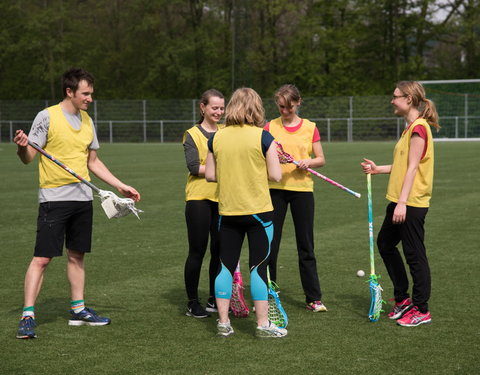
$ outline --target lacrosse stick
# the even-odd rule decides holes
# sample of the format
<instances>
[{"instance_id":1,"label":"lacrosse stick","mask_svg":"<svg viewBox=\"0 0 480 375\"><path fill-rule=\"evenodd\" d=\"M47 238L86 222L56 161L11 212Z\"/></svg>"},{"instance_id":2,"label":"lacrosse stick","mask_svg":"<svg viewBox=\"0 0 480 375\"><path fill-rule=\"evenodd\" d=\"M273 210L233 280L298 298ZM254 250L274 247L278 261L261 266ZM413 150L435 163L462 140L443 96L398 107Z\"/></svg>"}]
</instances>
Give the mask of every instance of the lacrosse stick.
<instances>
[{"instance_id":1,"label":"lacrosse stick","mask_svg":"<svg viewBox=\"0 0 480 375\"><path fill-rule=\"evenodd\" d=\"M329 183L353 195L358 198L360 198L361 194L351 190L348 188L325 176L314 170L310 168L307 168L307 171L311 173ZM283 164L292 163L296 165L300 164L291 156L291 155L284 151L283 146L279 142L275 141L277 147L277 151L280 163Z\"/></svg>"},{"instance_id":2,"label":"lacrosse stick","mask_svg":"<svg viewBox=\"0 0 480 375\"><path fill-rule=\"evenodd\" d=\"M374 253L373 223L372 204L371 179L371 173L367 174L368 202L368 211L369 231L370 253L370 263L371 269L369 281L369 288L371 297L371 301L370 306L368 317L371 322L375 322L379 320L382 309L382 305L384 302L382 299L382 292L383 290L378 282L378 278L375 274Z\"/></svg>"},{"instance_id":3,"label":"lacrosse stick","mask_svg":"<svg viewBox=\"0 0 480 375\"><path fill-rule=\"evenodd\" d=\"M269 267L267 269L268 283L268 319L276 325L281 328L286 328L288 324L288 317L285 311L282 306L277 290L278 290L278 285L270 279Z\"/></svg>"},{"instance_id":4,"label":"lacrosse stick","mask_svg":"<svg viewBox=\"0 0 480 375\"><path fill-rule=\"evenodd\" d=\"M236 269L234 273L232 289L232 296L230 300L230 309L235 317L247 317L249 314L249 309L244 297L243 291L244 289L243 283L243 279L240 270L240 263L238 263Z\"/></svg>"},{"instance_id":5,"label":"lacrosse stick","mask_svg":"<svg viewBox=\"0 0 480 375\"><path fill-rule=\"evenodd\" d=\"M140 220L138 213L143 212L143 211L135 207L133 199L129 198L121 198L112 192L103 190L100 189L87 180L75 173L74 171L51 155L37 145L29 141L28 144L54 163L61 167L80 181L85 184L98 194L102 202L101 205L106 214L109 219L113 217L117 218L125 216L132 212Z\"/></svg>"}]
</instances>

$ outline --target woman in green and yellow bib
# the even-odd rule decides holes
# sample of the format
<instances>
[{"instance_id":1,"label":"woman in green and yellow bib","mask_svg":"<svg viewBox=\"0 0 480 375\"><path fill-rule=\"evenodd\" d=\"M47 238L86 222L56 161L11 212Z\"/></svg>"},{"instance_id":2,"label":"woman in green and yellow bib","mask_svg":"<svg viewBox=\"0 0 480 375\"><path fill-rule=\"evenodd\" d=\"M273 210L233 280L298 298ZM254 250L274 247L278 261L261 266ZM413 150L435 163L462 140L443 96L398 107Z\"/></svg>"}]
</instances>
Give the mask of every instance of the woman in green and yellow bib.
<instances>
[{"instance_id":1,"label":"woman in green and yellow bib","mask_svg":"<svg viewBox=\"0 0 480 375\"><path fill-rule=\"evenodd\" d=\"M187 167L189 171L186 187L186 202L185 215L188 235L189 251L184 270L184 278L188 301L186 315L196 318L204 318L209 316L209 312L217 312L214 294L214 282L219 265L218 240L218 207L217 184L207 182L205 178L205 167L207 152L207 141L218 131L218 123L224 115L224 95L216 89L210 89L203 93L199 104L201 117L197 124L185 132L183 139L183 143ZM198 288L202 264L210 236L210 249L211 255L209 269L209 296L205 310L199 302Z\"/></svg>"},{"instance_id":2,"label":"woman in green and yellow bib","mask_svg":"<svg viewBox=\"0 0 480 375\"><path fill-rule=\"evenodd\" d=\"M404 117L407 125L394 149L392 164L378 166L372 161L366 158L361 164L365 173L376 174L385 173L390 174L386 197L390 202L387 207L385 218L377 239L377 245L394 287L395 306L388 316L402 326L415 326L432 322L428 307L428 301L431 291L431 281L429 265L424 244L424 223L432 192L434 161L434 151L431 127L439 128L437 114L434 103L426 98L423 86L416 81L401 81L396 85L391 102L396 115ZM403 259L397 247L401 241L405 260L409 266L413 282L412 296L408 295L409 283Z\"/></svg>"},{"instance_id":3,"label":"woman in green and yellow bib","mask_svg":"<svg viewBox=\"0 0 480 375\"><path fill-rule=\"evenodd\" d=\"M282 180L278 182L270 182L270 193L274 208L274 216L275 232L272 247L272 252L269 264L270 274L273 281L277 281L277 261L282 233L282 229L289 204L294 224L297 246L299 267L302 285L306 299L306 308L314 312L324 311L328 310L321 301L321 292L314 250L314 238L313 234L314 218L314 206L313 181L310 173L305 169L322 167L325 163L325 159L320 141L320 135L314 122L300 118L297 113L301 102L300 92L294 85L288 84L279 88L275 94L275 101L281 116L267 123L264 129L270 132L283 147L285 151L294 157L298 162L298 167L293 164L282 164Z\"/></svg>"}]
</instances>

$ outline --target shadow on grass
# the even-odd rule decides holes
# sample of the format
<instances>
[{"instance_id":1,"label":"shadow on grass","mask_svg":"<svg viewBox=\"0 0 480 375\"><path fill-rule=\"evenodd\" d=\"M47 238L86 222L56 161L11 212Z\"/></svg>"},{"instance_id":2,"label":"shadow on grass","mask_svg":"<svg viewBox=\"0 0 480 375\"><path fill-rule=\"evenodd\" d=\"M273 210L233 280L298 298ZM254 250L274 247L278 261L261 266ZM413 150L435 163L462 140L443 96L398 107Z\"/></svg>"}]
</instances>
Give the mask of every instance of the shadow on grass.
<instances>
[{"instance_id":1,"label":"shadow on grass","mask_svg":"<svg viewBox=\"0 0 480 375\"><path fill-rule=\"evenodd\" d=\"M353 294L337 294L336 296L337 302L337 306L344 310L348 311L352 314L364 318L368 311L370 304L370 299L369 290L365 289L365 295Z\"/></svg>"},{"instance_id":2,"label":"shadow on grass","mask_svg":"<svg viewBox=\"0 0 480 375\"><path fill-rule=\"evenodd\" d=\"M174 310L178 312L178 316L183 317L192 324L198 323L198 325L203 327L206 332L211 332L214 336L216 333L216 326L219 313L213 312L209 318L195 318L186 316L187 308L187 298L185 294L185 290L180 288L172 288L164 291L161 295L171 306ZM244 318L237 318L231 314L229 314L232 326L236 332L249 335L254 334L256 323L255 313L252 312L253 302L247 301L250 309L250 313L248 317ZM201 298L200 301L205 308L206 298L205 300Z\"/></svg>"},{"instance_id":3,"label":"shadow on grass","mask_svg":"<svg viewBox=\"0 0 480 375\"><path fill-rule=\"evenodd\" d=\"M55 322L59 320L69 320L70 316L70 303L69 299L58 297L41 300L39 303L35 305L35 317L38 324L46 324ZM93 308L96 312L107 311L107 312L114 311L121 311L125 310L125 306L117 306L98 304L93 304L91 305L87 304L87 307ZM13 314L18 313L19 320L22 313L22 307L17 307L19 308L12 309L8 312Z\"/></svg>"}]
</instances>

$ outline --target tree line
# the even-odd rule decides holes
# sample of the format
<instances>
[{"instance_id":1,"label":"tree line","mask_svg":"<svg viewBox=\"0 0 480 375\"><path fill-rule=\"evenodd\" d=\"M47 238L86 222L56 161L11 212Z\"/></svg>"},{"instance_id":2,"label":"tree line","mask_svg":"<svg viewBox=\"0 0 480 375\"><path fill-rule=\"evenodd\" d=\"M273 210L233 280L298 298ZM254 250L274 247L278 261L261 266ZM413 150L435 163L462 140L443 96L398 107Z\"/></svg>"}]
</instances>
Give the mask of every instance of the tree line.
<instances>
[{"instance_id":1,"label":"tree line","mask_svg":"<svg viewBox=\"0 0 480 375\"><path fill-rule=\"evenodd\" d=\"M285 83L295 83L305 96L376 95L390 93L394 82L405 79L456 79L477 78L480 71L480 0L179 0L0 0L0 99L57 99L61 97L60 76L68 67L81 66L93 73L97 80L95 97L106 99L196 98L207 88L214 87L229 95L233 89L242 86L254 87L262 96L270 96L277 87Z\"/></svg>"}]
</instances>

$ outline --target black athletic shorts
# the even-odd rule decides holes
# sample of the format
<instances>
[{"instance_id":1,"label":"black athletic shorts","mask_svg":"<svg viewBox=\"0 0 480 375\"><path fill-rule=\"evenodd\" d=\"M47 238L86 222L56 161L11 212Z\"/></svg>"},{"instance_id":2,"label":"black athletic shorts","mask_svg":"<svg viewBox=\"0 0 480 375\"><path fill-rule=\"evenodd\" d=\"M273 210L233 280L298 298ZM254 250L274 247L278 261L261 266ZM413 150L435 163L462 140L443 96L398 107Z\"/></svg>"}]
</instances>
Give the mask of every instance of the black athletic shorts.
<instances>
[{"instance_id":1,"label":"black athletic shorts","mask_svg":"<svg viewBox=\"0 0 480 375\"><path fill-rule=\"evenodd\" d=\"M54 201L40 204L37 222L37 229L36 242L34 256L39 257L47 257L49 258L62 255L64 246L68 249L80 252L91 252L93 208L92 201Z\"/></svg>"}]
</instances>

